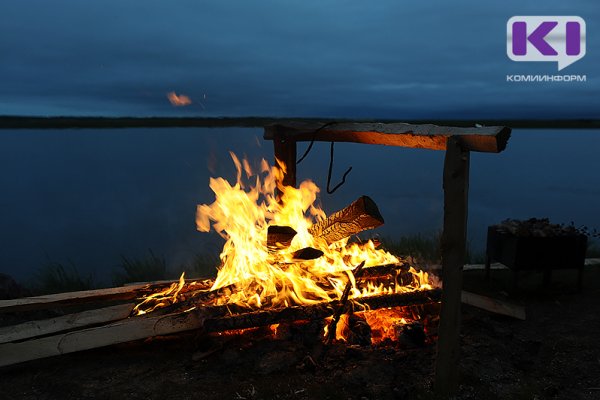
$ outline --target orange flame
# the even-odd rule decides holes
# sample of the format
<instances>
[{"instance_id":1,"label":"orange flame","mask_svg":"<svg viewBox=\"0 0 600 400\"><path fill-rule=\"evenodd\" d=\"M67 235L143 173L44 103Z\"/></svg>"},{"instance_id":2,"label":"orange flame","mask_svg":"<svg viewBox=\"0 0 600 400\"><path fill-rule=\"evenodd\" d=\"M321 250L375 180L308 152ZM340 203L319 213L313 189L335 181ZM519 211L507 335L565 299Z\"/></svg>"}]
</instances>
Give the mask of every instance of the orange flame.
<instances>
[{"instance_id":1,"label":"orange flame","mask_svg":"<svg viewBox=\"0 0 600 400\"><path fill-rule=\"evenodd\" d=\"M222 178L210 178L210 186L216 197L215 203L198 205L196 219L197 229L206 233L212 228L226 240L220 259L222 263L212 289L217 289L230 285L236 285L232 295L218 299L217 304L234 303L255 307L272 306L287 306L293 304L311 304L339 299L348 279L353 283L350 298L426 288L430 288L427 275L411 269L416 281L416 287L396 286L388 287L368 285L363 288L358 288L351 270L364 260L366 267L378 265L399 263L400 259L385 251L377 248L372 241L361 244L353 243L348 246L348 238L329 245L324 240L313 237L308 231L314 222L326 218L324 211L314 204L320 190L311 180L305 180L297 188L280 185L286 166L278 161L276 166L270 167L266 161L262 160L259 173L255 173L246 159L241 161L234 154L230 153L237 170L237 177L234 186ZM267 230L270 225L291 226L297 233L288 249L272 253L266 246ZM322 251L325 255L315 260L298 262L292 258L293 252L306 247L311 247ZM276 188L282 193L280 202L275 195ZM244 181L251 181L249 186Z\"/></svg>"}]
</instances>

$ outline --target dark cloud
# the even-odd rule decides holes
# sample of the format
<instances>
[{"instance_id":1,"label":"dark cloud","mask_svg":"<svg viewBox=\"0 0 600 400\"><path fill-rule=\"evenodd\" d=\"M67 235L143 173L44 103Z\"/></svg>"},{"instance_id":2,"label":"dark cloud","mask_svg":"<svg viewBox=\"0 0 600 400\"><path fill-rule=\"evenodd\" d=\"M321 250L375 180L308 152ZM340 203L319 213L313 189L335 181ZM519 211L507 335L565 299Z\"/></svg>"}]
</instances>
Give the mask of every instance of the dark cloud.
<instances>
[{"instance_id":1,"label":"dark cloud","mask_svg":"<svg viewBox=\"0 0 600 400\"><path fill-rule=\"evenodd\" d=\"M156 1L132 2L108 0L86 4L73 0L61 0L50 3L40 1L16 2L3 6L0 22L0 48L7 56L0 66L0 74L5 80L0 98L5 113L148 115L180 114L223 115L313 115L403 118L426 117L520 117L569 116L575 109L579 116L595 116L600 102L598 85L591 79L585 84L512 84L504 82L507 73L555 73L555 64L531 65L510 62L505 53L505 24L510 15L539 13L535 6L515 1L498 5L464 1L451 3L408 3L388 1L374 4L338 0L325 3L261 1L232 3L215 1L165 3ZM184 92L195 98L206 98L202 105L174 110L165 98L168 91ZM586 57L568 69L574 73L591 74L599 61L597 53L589 51ZM600 14L589 2L582 1L568 4L590 22ZM544 12L567 13L561 1L544 5ZM596 36L590 28L587 41L592 47Z\"/></svg>"}]
</instances>

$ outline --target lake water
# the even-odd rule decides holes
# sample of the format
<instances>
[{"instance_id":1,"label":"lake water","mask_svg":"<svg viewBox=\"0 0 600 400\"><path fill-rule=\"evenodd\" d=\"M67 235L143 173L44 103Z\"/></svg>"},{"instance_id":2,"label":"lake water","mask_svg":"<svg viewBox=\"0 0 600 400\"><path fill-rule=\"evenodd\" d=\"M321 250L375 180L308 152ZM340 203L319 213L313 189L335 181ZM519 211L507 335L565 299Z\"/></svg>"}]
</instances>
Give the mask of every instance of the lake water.
<instances>
[{"instance_id":1,"label":"lake water","mask_svg":"<svg viewBox=\"0 0 600 400\"><path fill-rule=\"evenodd\" d=\"M224 176L232 180L235 174L228 150L247 157L255 166L262 157L272 160L272 144L262 140L262 129L131 129L124 130L0 131L0 244L0 270L26 282L38 268L50 262L71 263L83 271L92 271L98 281L108 280L112 271L118 267L122 256L145 257L149 249L165 257L172 268L189 261L198 253L219 254L219 245L214 236L194 230L196 204L213 202L214 198L208 187L209 176ZM507 218L549 217L553 221L600 228L600 131L576 130L515 130L504 153L498 154L472 153L469 205L469 239L474 252L483 252L487 226ZM299 179L313 179L323 190L320 200L327 214L343 207L362 194L370 195L378 204L387 223L376 232L385 237L416 233L433 234L441 228L443 207L441 179L444 153L438 151L352 144L337 144L332 182L336 183L348 166L354 166L345 185L331 196L325 192L329 152L329 143L316 143L311 153L298 168ZM306 144L300 144L298 152L303 152Z\"/></svg>"}]
</instances>

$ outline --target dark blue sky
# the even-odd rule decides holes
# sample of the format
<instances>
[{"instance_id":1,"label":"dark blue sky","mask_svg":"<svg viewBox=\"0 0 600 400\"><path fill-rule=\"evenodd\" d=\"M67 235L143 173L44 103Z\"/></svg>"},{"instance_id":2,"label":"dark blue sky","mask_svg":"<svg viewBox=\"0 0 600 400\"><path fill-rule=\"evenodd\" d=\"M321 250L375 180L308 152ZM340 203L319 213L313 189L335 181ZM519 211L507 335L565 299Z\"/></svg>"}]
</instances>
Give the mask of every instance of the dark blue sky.
<instances>
[{"instance_id":1,"label":"dark blue sky","mask_svg":"<svg viewBox=\"0 0 600 400\"><path fill-rule=\"evenodd\" d=\"M0 4L0 115L81 115L316 116L358 118L600 118L599 8L596 1L497 2L301 1L142 1L20 0ZM228 153L230 149L256 163L261 157L272 158L272 144L264 143L259 129L145 130L0 131L0 250L0 271L25 280L47 261L69 262L106 280L123 255L140 258L150 248L166 257L172 267L192 259L196 253L219 253L207 235L194 231L195 204L214 201L208 189L208 176L234 176ZM555 221L600 227L599 131L516 131L504 154L473 154L470 196L469 236L476 251L482 251L486 226L506 218L550 217ZM362 194L371 195L379 205L388 223L379 231L384 237L419 232L433 234L441 227L442 209L441 177L443 152L343 144L336 151L336 177L349 165L355 166L347 184L333 195L320 198L326 212L336 211ZM506 56L506 22L512 15L579 15L587 21L587 56L559 73L587 75L586 83L506 83L506 74L557 74L556 63L515 63ZM299 169L301 177L313 179L323 188L327 162L327 146L321 143ZM190 96L192 104L175 108L166 97L169 92Z\"/></svg>"},{"instance_id":2,"label":"dark blue sky","mask_svg":"<svg viewBox=\"0 0 600 400\"><path fill-rule=\"evenodd\" d=\"M600 10L595 0L528 2L516 0L497 2L465 1L393 1L363 2L344 0L321 2L266 0L246 1L134 1L26 0L4 2L0 7L0 80L0 114L105 115L254 115L413 118L496 118L597 117L600 106L600 85L596 76L600 62L598 25ZM515 63L506 56L506 22L512 15L579 15L587 21L587 55L560 73L588 75L587 83L505 83L506 74L556 74L556 63ZM174 108L165 95L172 91L190 96L191 106Z\"/></svg>"}]
</instances>

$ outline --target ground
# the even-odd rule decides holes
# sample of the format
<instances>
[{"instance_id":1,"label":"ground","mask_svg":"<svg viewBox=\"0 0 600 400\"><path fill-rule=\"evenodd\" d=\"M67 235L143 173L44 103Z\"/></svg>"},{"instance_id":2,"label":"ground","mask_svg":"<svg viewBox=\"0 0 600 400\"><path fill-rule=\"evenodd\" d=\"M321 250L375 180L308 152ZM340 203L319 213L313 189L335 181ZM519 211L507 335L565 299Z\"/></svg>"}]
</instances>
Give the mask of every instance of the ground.
<instances>
[{"instance_id":1,"label":"ground","mask_svg":"<svg viewBox=\"0 0 600 400\"><path fill-rule=\"evenodd\" d=\"M0 399L281 399L430 399L435 359L435 343L421 348L334 346L326 352L309 339L272 340L259 333L232 337L205 337L193 333L131 343L35 361L0 369ZM509 271L493 270L491 283L485 283L482 271L465 271L465 289L490 295L509 297L526 305L527 319L522 321L463 306L460 371L461 381L459 399L600 399L600 277L600 266L586 268L583 293L575 292L576 272L568 271L556 273L551 288L541 289L542 275L532 273L522 279L518 291L511 288Z\"/></svg>"}]
</instances>

